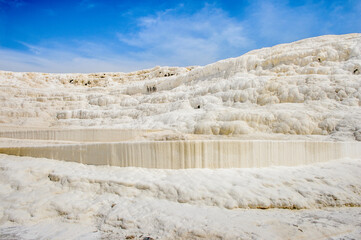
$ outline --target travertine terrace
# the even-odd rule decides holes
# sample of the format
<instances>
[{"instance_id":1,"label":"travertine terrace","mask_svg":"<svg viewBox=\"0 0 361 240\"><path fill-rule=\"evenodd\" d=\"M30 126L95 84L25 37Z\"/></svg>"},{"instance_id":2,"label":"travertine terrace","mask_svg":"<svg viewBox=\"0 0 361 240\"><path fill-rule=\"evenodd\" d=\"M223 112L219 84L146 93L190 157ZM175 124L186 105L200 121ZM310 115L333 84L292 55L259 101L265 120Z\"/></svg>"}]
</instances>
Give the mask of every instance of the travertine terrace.
<instances>
[{"instance_id":1,"label":"travertine terrace","mask_svg":"<svg viewBox=\"0 0 361 240\"><path fill-rule=\"evenodd\" d=\"M0 239L137 239L235 239L359 239L361 231L361 73L361 33L339 36L324 36L253 51L234 59L228 59L201 67L161 67L130 73L65 74L0 72Z\"/></svg>"},{"instance_id":2,"label":"travertine terrace","mask_svg":"<svg viewBox=\"0 0 361 240\"><path fill-rule=\"evenodd\" d=\"M253 51L239 57L218 62L202 67L161 67L129 73L60 74L0 72L1 86L0 137L29 139L9 150L10 145L4 143L0 152L41 157L40 152L44 152L44 157L95 164L97 160L90 160L83 149L87 141L86 152L99 151L104 153L102 159L97 155L98 164L111 164L119 166L135 166L171 168L196 167L242 167L296 164L330 160L342 157L355 157L360 155L361 125L361 52L361 34L351 34L340 36L325 36ZM280 156L288 160L295 150L299 152L293 161L280 160ZM239 149L256 149L251 153L239 154ZM275 154L270 153L267 141L273 142ZM32 146L40 144L42 149L29 150ZM268 156L265 164L258 163L264 156ZM79 161L79 151L84 153L83 161ZM259 147L259 140L266 141L264 147ZM107 146L104 142L118 143ZM77 152L70 157L68 151ZM173 163L160 163L166 160Z\"/></svg>"},{"instance_id":3,"label":"travertine terrace","mask_svg":"<svg viewBox=\"0 0 361 240\"><path fill-rule=\"evenodd\" d=\"M130 73L65 74L26 73L1 72L1 105L0 120L2 126L41 127L60 128L89 127L133 129L169 129L178 134L197 134L231 136L264 134L268 135L319 136L327 140L361 140L360 110L361 34L350 34L341 36L325 36L253 51L234 59L228 59L202 67L179 68L161 67Z\"/></svg>"}]
</instances>

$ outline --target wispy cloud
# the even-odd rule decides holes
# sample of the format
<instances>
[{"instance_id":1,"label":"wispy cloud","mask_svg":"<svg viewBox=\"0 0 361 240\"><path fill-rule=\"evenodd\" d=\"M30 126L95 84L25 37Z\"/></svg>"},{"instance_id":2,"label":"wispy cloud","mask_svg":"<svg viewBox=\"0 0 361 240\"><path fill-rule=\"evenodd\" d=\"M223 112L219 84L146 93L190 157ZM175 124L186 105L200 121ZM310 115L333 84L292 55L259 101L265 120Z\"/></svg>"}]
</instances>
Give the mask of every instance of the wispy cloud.
<instances>
[{"instance_id":1,"label":"wispy cloud","mask_svg":"<svg viewBox=\"0 0 361 240\"><path fill-rule=\"evenodd\" d=\"M79 7L83 9L91 9L96 7L96 3L90 0L83 0L79 3Z\"/></svg>"},{"instance_id":2,"label":"wispy cloud","mask_svg":"<svg viewBox=\"0 0 361 240\"><path fill-rule=\"evenodd\" d=\"M21 42L29 51L23 52L7 49L0 49L0 55L7 57L0 59L0 66L1 70L26 71L57 72L83 72L106 71L129 71L161 65L174 66L203 65L228 57L241 55L250 43L243 31L242 23L230 17L220 9L211 6L207 6L191 14L179 13L183 9L170 9L137 19L137 31L124 34L117 34L118 43L106 44L101 44L102 41L74 40L67 44L55 42L47 42L45 46ZM115 52L111 45L126 45L122 48L128 51Z\"/></svg>"},{"instance_id":3,"label":"wispy cloud","mask_svg":"<svg viewBox=\"0 0 361 240\"><path fill-rule=\"evenodd\" d=\"M21 7L25 5L26 3L24 1L20 0L0 0L0 6L1 4L6 5L12 7Z\"/></svg>"},{"instance_id":4,"label":"wispy cloud","mask_svg":"<svg viewBox=\"0 0 361 240\"><path fill-rule=\"evenodd\" d=\"M289 42L305 38L329 34L343 34L361 31L361 26L355 23L359 21L361 8L361 2L357 0L333 1L307 1L303 4L296 6L291 6L289 1L283 1L279 0L271 1L256 0L246 9L249 14L245 22L245 26L247 26L247 34L249 38L254 39L259 47L264 46L271 46L276 44Z\"/></svg>"},{"instance_id":5,"label":"wispy cloud","mask_svg":"<svg viewBox=\"0 0 361 240\"><path fill-rule=\"evenodd\" d=\"M256 39L261 39L265 42L288 42L294 40L297 38L302 38L313 32L313 28L318 26L317 22L318 20L315 11L310 11L311 6L304 7L300 6L292 8L288 6L281 1L277 2L273 1L257 1L251 5L250 10L251 13L247 21L247 25L252 28L249 29L249 34L254 34Z\"/></svg>"},{"instance_id":6,"label":"wispy cloud","mask_svg":"<svg viewBox=\"0 0 361 240\"><path fill-rule=\"evenodd\" d=\"M244 49L250 46L250 41L243 30L242 22L230 17L222 10L208 5L202 9L192 14L184 13L179 13L181 9L168 9L157 14L139 18L137 21L138 29L136 32L125 34L117 34L120 41L135 49L129 56L139 59L153 60L162 64L171 65L202 65L227 57L240 55Z\"/></svg>"},{"instance_id":7,"label":"wispy cloud","mask_svg":"<svg viewBox=\"0 0 361 240\"><path fill-rule=\"evenodd\" d=\"M46 48L35 46L31 46L32 50L28 52L15 51L10 49L0 48L0 60L0 70L32 72L49 72L53 73L70 72L86 73L89 72L126 72L139 69L139 64L148 67L145 63L139 63L114 55L99 57L84 56L78 49L72 49L68 47L56 48L58 49L50 48Z\"/></svg>"}]
</instances>

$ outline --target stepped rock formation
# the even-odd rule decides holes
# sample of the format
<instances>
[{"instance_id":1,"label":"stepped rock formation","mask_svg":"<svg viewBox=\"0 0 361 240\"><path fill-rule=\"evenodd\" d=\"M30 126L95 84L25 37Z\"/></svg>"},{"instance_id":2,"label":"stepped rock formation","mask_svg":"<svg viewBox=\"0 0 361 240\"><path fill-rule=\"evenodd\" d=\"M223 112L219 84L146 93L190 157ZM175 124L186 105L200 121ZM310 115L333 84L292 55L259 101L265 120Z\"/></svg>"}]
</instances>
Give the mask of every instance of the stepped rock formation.
<instances>
[{"instance_id":1,"label":"stepped rock formation","mask_svg":"<svg viewBox=\"0 0 361 240\"><path fill-rule=\"evenodd\" d=\"M298 135L324 135L328 139L361 140L361 82L361 34L350 34L341 36L324 36L252 51L237 58L228 59L202 67L181 68L161 67L130 73L66 74L26 73L0 72L1 85L0 100L0 122L5 125L55 127L112 127L132 129L169 129L189 134L204 134L229 136L261 133L272 134L276 133Z\"/></svg>"},{"instance_id":2,"label":"stepped rock formation","mask_svg":"<svg viewBox=\"0 0 361 240\"><path fill-rule=\"evenodd\" d=\"M0 239L279 239L359 239L361 231L361 73L361 33L339 36L324 36L253 51L237 58L228 59L202 67L161 67L130 73L64 74L0 72Z\"/></svg>"},{"instance_id":3,"label":"stepped rock formation","mask_svg":"<svg viewBox=\"0 0 361 240\"><path fill-rule=\"evenodd\" d=\"M331 141L344 142L361 142L361 34L349 34L341 36L324 36L252 51L237 58L226 59L203 67L161 67L129 73L63 74L0 72L0 124L1 128L0 137L12 137L29 138L29 132L20 133L13 130L25 129L50 131L47 136L37 137L33 133L33 138L48 140L74 141L77 137L67 133L67 138L59 139L53 133L59 129L89 129L81 132L95 131L109 142L130 141L179 141L177 148L185 149L189 141L199 140L203 141L210 140L220 141L227 140L285 140L298 141L305 146L304 141L325 142ZM131 137L111 137L97 129L108 128L108 135L115 129L125 129ZM359 145L353 143L354 149L334 156L353 157L361 152ZM195 154L199 155L204 163L207 152L203 148ZM121 159L121 161L134 161L138 156L133 154ZM311 150L303 147L305 152L320 152L322 147ZM155 158L166 158L169 154L161 154L159 150ZM216 165L206 165L195 162L195 166L211 167ZM83 144L89 136L78 140L78 144ZM162 148L160 144L153 143L152 148ZM27 156L28 150L18 150ZM223 152L219 144L216 152ZM112 161L105 158L102 163ZM221 161L223 155L214 161ZM245 161L235 157L235 161ZM103 142L95 139L90 142ZM229 165L238 168L239 164ZM63 160L75 160L59 157ZM74 135L80 134L74 130ZM6 149L0 151L8 153Z\"/></svg>"}]
</instances>

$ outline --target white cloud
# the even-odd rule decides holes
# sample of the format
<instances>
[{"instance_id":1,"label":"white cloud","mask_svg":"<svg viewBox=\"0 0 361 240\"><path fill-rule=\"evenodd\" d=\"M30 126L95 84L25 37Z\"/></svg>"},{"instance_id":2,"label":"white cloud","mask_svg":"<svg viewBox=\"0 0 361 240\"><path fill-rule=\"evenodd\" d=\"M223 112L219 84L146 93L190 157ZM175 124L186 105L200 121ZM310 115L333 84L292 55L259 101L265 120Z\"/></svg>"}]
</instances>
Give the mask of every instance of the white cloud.
<instances>
[{"instance_id":1,"label":"white cloud","mask_svg":"<svg viewBox=\"0 0 361 240\"><path fill-rule=\"evenodd\" d=\"M79 3L79 7L86 10L87 9L92 9L96 7L96 4L90 0L83 0Z\"/></svg>"},{"instance_id":2,"label":"white cloud","mask_svg":"<svg viewBox=\"0 0 361 240\"><path fill-rule=\"evenodd\" d=\"M193 14L180 13L182 9L169 9L151 16L143 17L138 19L138 24L139 30L134 33L128 34L118 34L119 40L130 46L138 49L129 55L135 59L152 60L162 65L203 65L228 57L241 55L251 44L243 30L242 23L230 17L223 11L208 5Z\"/></svg>"},{"instance_id":3,"label":"white cloud","mask_svg":"<svg viewBox=\"0 0 361 240\"><path fill-rule=\"evenodd\" d=\"M344 34L354 32L360 32L361 25L354 23L359 22L361 5L360 0L336 1L308 1L304 4L296 6L290 6L290 1L276 0L272 1L256 0L251 3L247 10L249 14L243 24L247 27L247 34L250 38L254 39L257 44L257 48L264 46L272 46L276 44L290 42L301 39L328 34Z\"/></svg>"},{"instance_id":4,"label":"white cloud","mask_svg":"<svg viewBox=\"0 0 361 240\"><path fill-rule=\"evenodd\" d=\"M0 0L0 4L4 4L12 7L21 7L25 5L26 3L24 1L20 0Z\"/></svg>"},{"instance_id":5,"label":"white cloud","mask_svg":"<svg viewBox=\"0 0 361 240\"><path fill-rule=\"evenodd\" d=\"M304 6L292 7L288 6L286 2L282 1L254 1L248 10L251 13L248 18L246 24L253 27L249 29L249 34L253 36L259 43L270 44L286 43L311 36L315 32L315 28L319 28L319 20L315 9L313 9L315 6L311 4Z\"/></svg>"},{"instance_id":6,"label":"white cloud","mask_svg":"<svg viewBox=\"0 0 361 240\"><path fill-rule=\"evenodd\" d=\"M138 64L135 62L128 59L121 58L117 56L111 56L95 58L93 57L84 57L80 54L76 54L76 50L72 51L71 49L59 49L55 50L50 48L32 47L37 51L35 55L33 52L23 52L7 49L0 48L0 70L12 71L35 72L49 72L53 73L70 72L78 72L82 73L93 72L126 72L139 69ZM146 63L143 63L143 66L148 67Z\"/></svg>"},{"instance_id":7,"label":"white cloud","mask_svg":"<svg viewBox=\"0 0 361 240\"><path fill-rule=\"evenodd\" d=\"M242 23L228 16L225 12L209 5L191 14L180 13L183 7L179 4L179 9L169 9L151 16L141 17L137 20L138 26L138 31L124 35L117 34L120 42L115 43L110 41L103 44L98 41L72 40L66 44L57 42L49 42L37 45L20 42L29 49L26 52L0 48L0 70L22 71L57 72L91 72L114 71L130 71L153 67L157 65L176 66L203 65L232 56L238 56L244 53L244 49L250 46L250 42L244 34ZM114 44L125 45L123 52L114 52Z\"/></svg>"}]
</instances>

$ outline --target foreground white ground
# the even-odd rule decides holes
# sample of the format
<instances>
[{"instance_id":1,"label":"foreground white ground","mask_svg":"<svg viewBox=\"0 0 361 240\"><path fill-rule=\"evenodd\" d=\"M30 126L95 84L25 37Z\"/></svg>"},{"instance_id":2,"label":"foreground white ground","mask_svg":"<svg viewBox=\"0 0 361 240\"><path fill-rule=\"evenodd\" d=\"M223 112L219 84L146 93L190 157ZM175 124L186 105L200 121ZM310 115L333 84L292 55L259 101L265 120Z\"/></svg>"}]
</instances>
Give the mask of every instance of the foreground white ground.
<instances>
[{"instance_id":1,"label":"foreground white ground","mask_svg":"<svg viewBox=\"0 0 361 240\"><path fill-rule=\"evenodd\" d=\"M228 59L202 67L161 67L130 73L65 74L0 72L0 133L30 129L41 135L38 130L70 130L68 138L54 139L44 137L25 140L14 132L0 136L0 147L30 147L69 144L74 140L80 145L88 139L79 139L79 129L108 129L102 142L121 142L127 144L141 141L198 140L235 141L244 140L338 142L357 146L361 139L361 33L339 36L324 36L253 51L234 59ZM290 167L170 170L100 166L91 166L42 158L20 157L0 154L0 239L141 239L148 237L161 239L361 239L361 156L319 163L302 159L310 165ZM141 132L131 139L110 139L112 128ZM292 165L297 153L290 152L288 165ZM267 151L260 150L259 156L267 156ZM99 152L99 163L103 160Z\"/></svg>"},{"instance_id":2,"label":"foreground white ground","mask_svg":"<svg viewBox=\"0 0 361 240\"><path fill-rule=\"evenodd\" d=\"M279 167L255 169L215 169L162 170L138 168L124 168L101 166L90 166L45 159L0 155L0 214L1 219L0 232L0 239L120 239L133 236L137 240L148 236L157 239L356 239L361 238L361 159L347 159L300 167Z\"/></svg>"}]
</instances>

